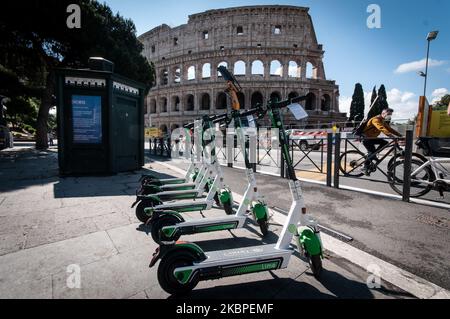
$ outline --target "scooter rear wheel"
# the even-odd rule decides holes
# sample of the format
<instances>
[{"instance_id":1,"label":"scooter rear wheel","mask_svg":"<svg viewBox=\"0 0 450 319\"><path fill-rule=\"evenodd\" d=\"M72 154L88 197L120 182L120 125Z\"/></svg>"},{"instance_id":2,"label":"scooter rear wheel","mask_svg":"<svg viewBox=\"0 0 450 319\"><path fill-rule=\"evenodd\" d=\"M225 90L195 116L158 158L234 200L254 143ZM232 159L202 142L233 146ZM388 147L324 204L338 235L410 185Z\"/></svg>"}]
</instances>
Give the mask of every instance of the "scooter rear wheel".
<instances>
[{"instance_id":1,"label":"scooter rear wheel","mask_svg":"<svg viewBox=\"0 0 450 319\"><path fill-rule=\"evenodd\" d=\"M257 221L260 227L261 233L263 237L267 235L269 231L269 224L267 220L265 219L261 219Z\"/></svg>"},{"instance_id":2,"label":"scooter rear wheel","mask_svg":"<svg viewBox=\"0 0 450 319\"><path fill-rule=\"evenodd\" d=\"M313 256L309 256L309 263L313 274L316 279L320 279L321 274L323 269L321 255L315 255Z\"/></svg>"},{"instance_id":3,"label":"scooter rear wheel","mask_svg":"<svg viewBox=\"0 0 450 319\"><path fill-rule=\"evenodd\" d=\"M162 241L176 241L180 238L180 234L176 234L172 237L170 238L165 236L162 230L163 227L177 225L180 221L174 216L169 215L171 214L161 214L158 219L152 223L151 233L152 237L155 242L156 243L160 245Z\"/></svg>"},{"instance_id":4,"label":"scooter rear wheel","mask_svg":"<svg viewBox=\"0 0 450 319\"><path fill-rule=\"evenodd\" d=\"M188 251L177 250L165 256L161 261L158 268L158 281L162 289L168 293L172 295L184 295L190 292L198 284L199 280L198 274L193 277L190 281L185 284L180 283L174 275L174 271L176 268L190 266L195 262L196 258L193 254Z\"/></svg>"}]
</instances>

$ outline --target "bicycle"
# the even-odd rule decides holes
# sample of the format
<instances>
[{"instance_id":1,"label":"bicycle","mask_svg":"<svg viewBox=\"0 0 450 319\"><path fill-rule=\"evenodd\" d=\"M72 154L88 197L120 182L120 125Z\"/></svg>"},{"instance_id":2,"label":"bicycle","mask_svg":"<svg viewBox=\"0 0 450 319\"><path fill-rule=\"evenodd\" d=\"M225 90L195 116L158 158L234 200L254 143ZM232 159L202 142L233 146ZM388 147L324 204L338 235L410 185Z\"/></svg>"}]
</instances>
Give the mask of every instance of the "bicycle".
<instances>
[{"instance_id":1,"label":"bicycle","mask_svg":"<svg viewBox=\"0 0 450 319\"><path fill-rule=\"evenodd\" d=\"M416 159L412 159L411 168L411 176L410 197L421 197L433 190L438 191L441 197L444 197L444 192L450 192L450 173L449 169L445 168L443 164L450 164L450 158L443 158L437 159L432 156L429 160L419 161ZM403 186L404 170L405 160L395 162L389 171L389 180L391 188L396 192L401 195L403 194Z\"/></svg>"},{"instance_id":2,"label":"bicycle","mask_svg":"<svg viewBox=\"0 0 450 319\"><path fill-rule=\"evenodd\" d=\"M388 171L392 166L395 163L404 159L404 150L399 144L399 138L395 138L385 146L379 149L371 155L371 162L368 166L367 171L369 175L377 171L378 170L389 179L389 175L379 168L379 164L385 160L389 155L393 154L387 165ZM363 169L365 164L368 159L368 153L365 154L359 150L350 150L342 153L339 160L340 166L340 171L347 177L360 177L364 175ZM415 159L423 162L428 160L424 156L418 153L413 153L413 159ZM384 150L389 150L383 155L379 157Z\"/></svg>"}]
</instances>

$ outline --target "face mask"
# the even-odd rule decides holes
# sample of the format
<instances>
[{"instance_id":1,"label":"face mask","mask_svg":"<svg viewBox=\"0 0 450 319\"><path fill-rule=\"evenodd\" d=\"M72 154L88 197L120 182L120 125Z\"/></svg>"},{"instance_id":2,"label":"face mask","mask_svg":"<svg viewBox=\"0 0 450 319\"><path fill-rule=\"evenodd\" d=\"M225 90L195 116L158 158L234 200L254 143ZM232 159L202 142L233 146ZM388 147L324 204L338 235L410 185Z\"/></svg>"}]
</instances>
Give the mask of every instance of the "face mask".
<instances>
[{"instance_id":1,"label":"face mask","mask_svg":"<svg viewBox=\"0 0 450 319\"><path fill-rule=\"evenodd\" d=\"M388 115L387 116L386 115L384 119L386 122L390 122L392 119L392 115Z\"/></svg>"}]
</instances>

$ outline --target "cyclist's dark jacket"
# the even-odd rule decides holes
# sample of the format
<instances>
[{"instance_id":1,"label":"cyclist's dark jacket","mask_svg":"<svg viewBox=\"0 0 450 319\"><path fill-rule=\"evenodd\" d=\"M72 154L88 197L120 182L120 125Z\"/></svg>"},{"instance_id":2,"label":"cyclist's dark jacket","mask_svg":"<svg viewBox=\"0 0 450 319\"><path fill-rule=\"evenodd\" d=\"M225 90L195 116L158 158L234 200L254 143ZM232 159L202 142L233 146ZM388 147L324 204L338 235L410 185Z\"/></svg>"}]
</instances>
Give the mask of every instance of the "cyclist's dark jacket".
<instances>
[{"instance_id":1,"label":"cyclist's dark jacket","mask_svg":"<svg viewBox=\"0 0 450 319\"><path fill-rule=\"evenodd\" d=\"M374 138L378 137L381 133L383 133L388 136L392 135L401 136L401 134L395 130L388 124L384 122L383 118L379 115L372 118L368 121L366 126L363 132L363 135L368 138Z\"/></svg>"}]
</instances>

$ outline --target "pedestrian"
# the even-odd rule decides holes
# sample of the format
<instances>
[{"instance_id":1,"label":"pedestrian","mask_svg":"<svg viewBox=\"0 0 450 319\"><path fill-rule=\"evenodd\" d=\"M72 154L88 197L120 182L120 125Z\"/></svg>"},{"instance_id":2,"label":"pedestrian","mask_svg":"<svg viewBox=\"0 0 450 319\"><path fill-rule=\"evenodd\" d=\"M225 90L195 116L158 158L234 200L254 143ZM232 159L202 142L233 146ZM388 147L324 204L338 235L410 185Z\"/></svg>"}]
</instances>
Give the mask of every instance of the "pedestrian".
<instances>
[{"instance_id":1,"label":"pedestrian","mask_svg":"<svg viewBox=\"0 0 450 319\"><path fill-rule=\"evenodd\" d=\"M50 132L49 131L47 135L48 137L48 141L50 146L54 146L53 137L53 135L51 131Z\"/></svg>"}]
</instances>

